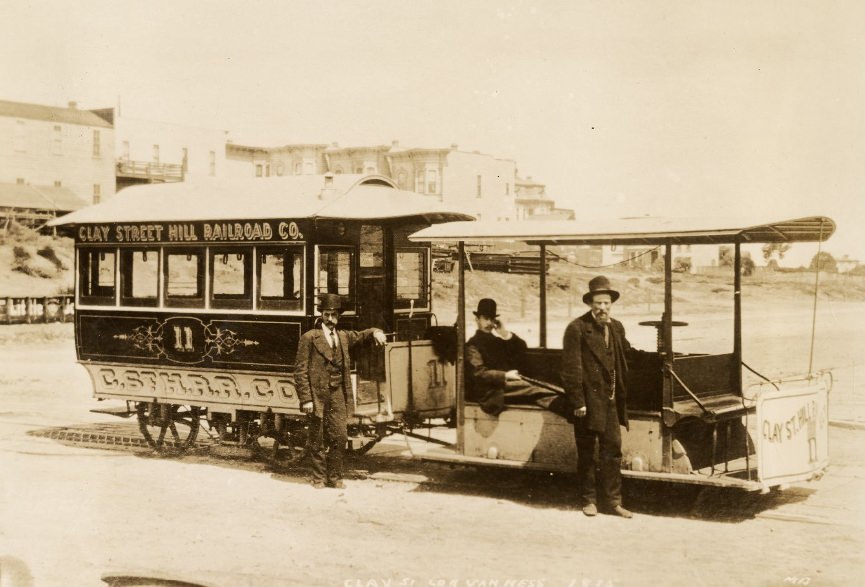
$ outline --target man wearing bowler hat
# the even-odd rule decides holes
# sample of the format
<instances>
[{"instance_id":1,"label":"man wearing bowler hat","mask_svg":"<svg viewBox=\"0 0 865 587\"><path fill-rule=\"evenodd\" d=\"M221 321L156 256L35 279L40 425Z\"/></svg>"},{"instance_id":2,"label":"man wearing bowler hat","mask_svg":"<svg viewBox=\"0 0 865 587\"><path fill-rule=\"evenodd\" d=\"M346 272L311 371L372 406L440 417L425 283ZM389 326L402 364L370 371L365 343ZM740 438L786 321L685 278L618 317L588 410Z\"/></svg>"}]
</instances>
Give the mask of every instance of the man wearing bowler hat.
<instances>
[{"instance_id":1,"label":"man wearing bowler hat","mask_svg":"<svg viewBox=\"0 0 865 587\"><path fill-rule=\"evenodd\" d=\"M496 416L505 409L505 404L533 404L550 410L566 418L571 418L571 410L568 402L563 394L525 381L520 373L527 345L525 341L507 329L499 318L496 301L490 298L480 299L476 312L477 332L466 344L466 366L467 400L478 402L483 411Z\"/></svg>"},{"instance_id":2,"label":"man wearing bowler hat","mask_svg":"<svg viewBox=\"0 0 865 587\"><path fill-rule=\"evenodd\" d=\"M627 373L626 352L630 350L623 325L610 317L612 304L619 298L619 292L614 290L606 277L598 276L589 281L589 290L582 299L591 309L567 325L563 340L562 378L565 390L572 403L576 420L574 424L578 459L577 474L582 510L586 516L595 516L598 511L598 497L608 512L630 519L633 515L622 506L621 487L621 461L622 457L620 425L628 426L626 377ZM598 447L598 460L595 456L596 443Z\"/></svg>"},{"instance_id":3,"label":"man wearing bowler hat","mask_svg":"<svg viewBox=\"0 0 865 587\"><path fill-rule=\"evenodd\" d=\"M309 445L312 463L312 485L317 488L330 487L343 488L343 457L347 442L347 419L353 411L350 372L350 349L362 340L374 338L379 345L387 342L384 333L379 329L373 328L360 331L336 329L341 309L340 295L327 293L320 296L318 309L321 314L321 324L301 335L297 353L295 372L295 382L301 409L310 416Z\"/></svg>"}]
</instances>

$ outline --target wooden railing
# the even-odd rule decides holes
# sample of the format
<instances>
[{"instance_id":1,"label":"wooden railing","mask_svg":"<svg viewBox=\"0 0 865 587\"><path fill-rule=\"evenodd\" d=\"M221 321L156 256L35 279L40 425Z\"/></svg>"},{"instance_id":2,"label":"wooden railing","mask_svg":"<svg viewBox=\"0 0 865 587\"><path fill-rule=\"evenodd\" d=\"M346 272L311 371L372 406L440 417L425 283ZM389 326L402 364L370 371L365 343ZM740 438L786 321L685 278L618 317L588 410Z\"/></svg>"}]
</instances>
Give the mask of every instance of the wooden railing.
<instances>
[{"instance_id":1,"label":"wooden railing","mask_svg":"<svg viewBox=\"0 0 865 587\"><path fill-rule=\"evenodd\" d=\"M117 161L117 174L122 176L163 181L183 181L184 177L184 170L182 164L170 164L136 161L122 159Z\"/></svg>"},{"instance_id":2,"label":"wooden railing","mask_svg":"<svg viewBox=\"0 0 865 587\"><path fill-rule=\"evenodd\" d=\"M72 295L60 295L56 296L36 297L9 296L0 298L0 324L64 322L72 320L74 315L74 301Z\"/></svg>"}]
</instances>

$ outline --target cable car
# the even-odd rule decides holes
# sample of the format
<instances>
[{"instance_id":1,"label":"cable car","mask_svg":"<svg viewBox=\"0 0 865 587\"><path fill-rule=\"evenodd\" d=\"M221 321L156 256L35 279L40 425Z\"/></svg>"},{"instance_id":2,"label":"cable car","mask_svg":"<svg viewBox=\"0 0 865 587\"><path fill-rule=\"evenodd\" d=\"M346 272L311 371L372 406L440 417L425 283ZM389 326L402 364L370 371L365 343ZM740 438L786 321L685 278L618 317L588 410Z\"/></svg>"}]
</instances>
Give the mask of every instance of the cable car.
<instances>
[{"instance_id":1,"label":"cable car","mask_svg":"<svg viewBox=\"0 0 865 587\"><path fill-rule=\"evenodd\" d=\"M301 443L306 416L301 412L292 375L299 337L316 322L316 297L323 292L339 294L344 312L339 327L358 329L378 327L391 334L386 350L359 349L352 376L355 412L360 420L374 421L381 436L385 424L398 421L407 410L418 419L450 416L454 403L454 376L446 376L424 335L434 319L430 294L431 254L429 244L412 244L407 235L435 223L474 218L426 196L402 190L386 177L373 175L326 174L232 181L220 180L127 187L110 200L56 219L52 224L72 231L76 246L75 339L77 358L90 375L96 399L125 400L126 406L104 410L122 416L137 415L141 434L155 450L186 449L194 445L202 420L218 432L219 441L244 449L262 438L273 438L273 452ZM406 392L409 379L426 393L415 397ZM367 441L354 433L354 443Z\"/></svg>"},{"instance_id":2,"label":"cable car","mask_svg":"<svg viewBox=\"0 0 865 587\"><path fill-rule=\"evenodd\" d=\"M547 247L560 245L626 245L657 246L664 250L664 309L659 318L640 323L656 329L657 349L629 356L628 391L629 430L623 433L623 475L627 477L766 491L772 487L819 477L828 465L828 394L832 373L809 373L780 380L763 379L758 385L743 386L743 369L752 369L743 361L742 339L748 332L742 316L742 244L751 243L823 242L834 233L835 223L823 215L780 221L634 218L605 222L582 223L575 221L490 223L462 221L431 226L411 235L410 240L434 244L456 243L459 253L456 372L457 378L456 406L457 438L453 445L423 452L422 459L554 471L576 470L576 453L573 428L565 419L533 406L510 406L497 417L484 413L478 405L466 402L464 373L466 244L520 243L539 247L540 267L546 266ZM672 328L688 326L674 314L673 245L733 245L733 277L732 348L722 353L676 352ZM547 384L560 384L561 351L547 346L547 296L546 271L540 272L539 344L530 350L525 375Z\"/></svg>"}]
</instances>

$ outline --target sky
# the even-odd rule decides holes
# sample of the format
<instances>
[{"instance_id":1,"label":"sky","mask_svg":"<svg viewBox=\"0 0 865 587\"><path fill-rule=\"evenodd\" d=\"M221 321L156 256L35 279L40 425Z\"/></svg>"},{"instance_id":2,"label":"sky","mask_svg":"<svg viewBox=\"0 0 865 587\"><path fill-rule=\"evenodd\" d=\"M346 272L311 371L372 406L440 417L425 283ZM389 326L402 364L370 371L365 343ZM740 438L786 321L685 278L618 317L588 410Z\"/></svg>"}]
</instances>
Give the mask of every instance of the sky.
<instances>
[{"instance_id":1,"label":"sky","mask_svg":"<svg viewBox=\"0 0 865 587\"><path fill-rule=\"evenodd\" d=\"M402 147L447 147L453 145L516 161L520 176L546 183L548 195L584 219L629 215L796 217L816 213L833 217L839 228L823 250L865 261L865 3L860 0L718 1L453 0L277 1L54 1L0 0L0 99L64 106L73 99L84 109L119 105L124 116L226 130L236 143L266 146L337 142L342 146L400 143Z\"/></svg>"}]
</instances>

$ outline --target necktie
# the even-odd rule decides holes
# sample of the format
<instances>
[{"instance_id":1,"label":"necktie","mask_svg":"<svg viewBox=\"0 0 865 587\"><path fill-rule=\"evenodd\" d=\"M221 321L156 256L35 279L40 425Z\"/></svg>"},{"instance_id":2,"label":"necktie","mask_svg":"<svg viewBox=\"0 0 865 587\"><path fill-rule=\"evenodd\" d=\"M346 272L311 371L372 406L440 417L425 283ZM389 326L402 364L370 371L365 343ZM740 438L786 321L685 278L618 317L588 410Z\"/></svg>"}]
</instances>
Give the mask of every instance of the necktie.
<instances>
[{"instance_id":1,"label":"necktie","mask_svg":"<svg viewBox=\"0 0 865 587\"><path fill-rule=\"evenodd\" d=\"M328 333L328 337L329 343L332 349L336 349L336 338L335 331L329 329Z\"/></svg>"}]
</instances>

